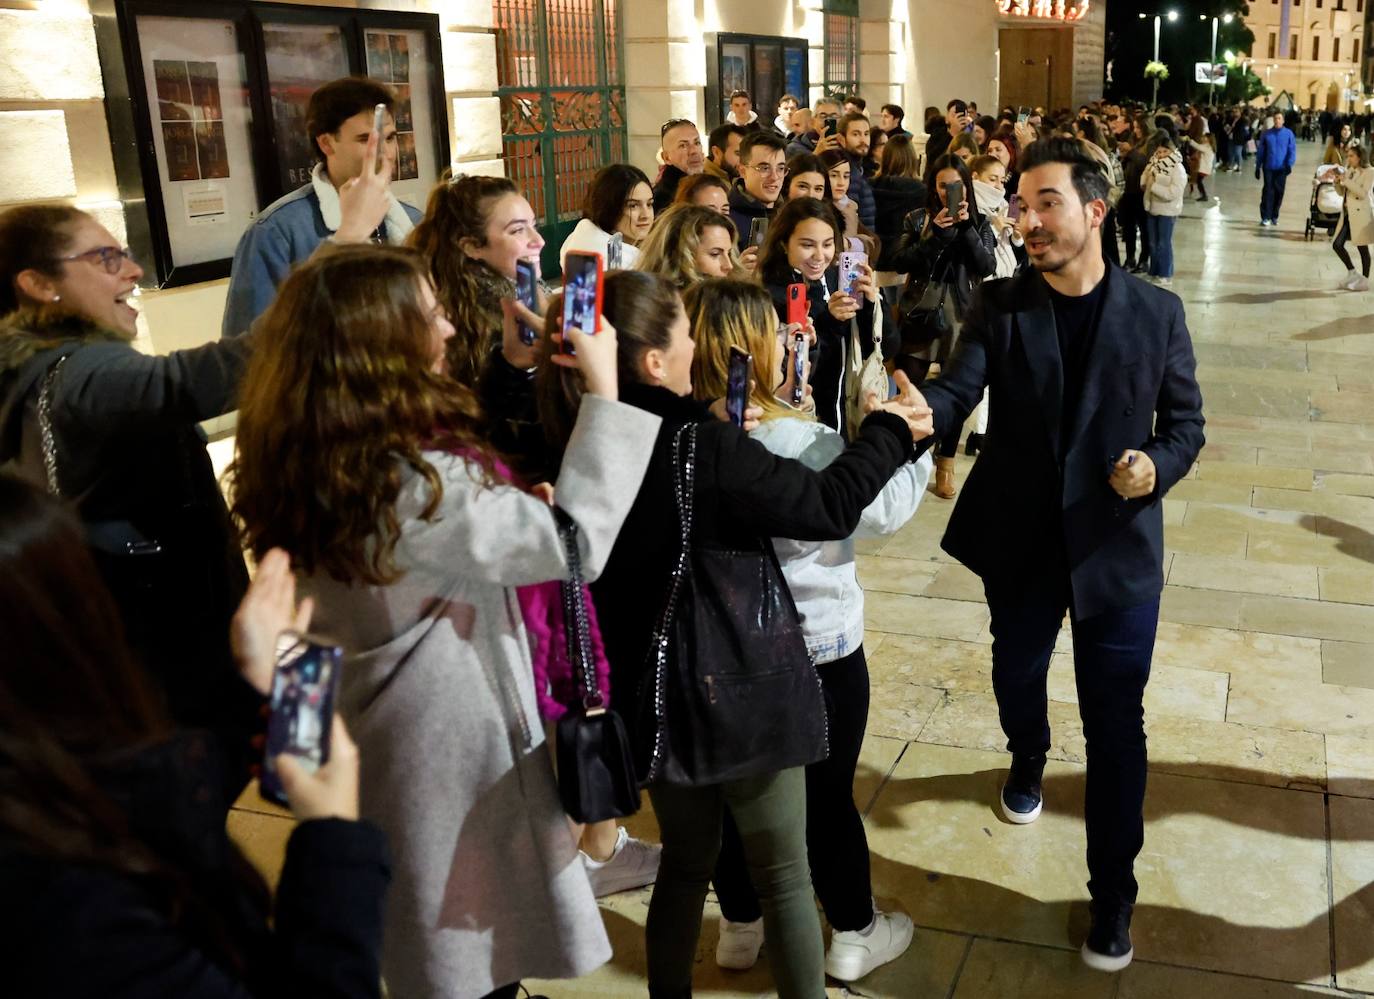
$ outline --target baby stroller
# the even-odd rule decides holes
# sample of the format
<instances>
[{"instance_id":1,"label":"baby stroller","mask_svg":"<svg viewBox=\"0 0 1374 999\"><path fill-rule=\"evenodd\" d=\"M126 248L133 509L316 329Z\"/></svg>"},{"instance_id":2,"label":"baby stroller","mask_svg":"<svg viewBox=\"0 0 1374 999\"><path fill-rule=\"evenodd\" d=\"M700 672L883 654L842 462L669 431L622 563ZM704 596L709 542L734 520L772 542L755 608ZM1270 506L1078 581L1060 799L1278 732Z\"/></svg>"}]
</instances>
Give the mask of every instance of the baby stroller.
<instances>
[{"instance_id":1,"label":"baby stroller","mask_svg":"<svg viewBox=\"0 0 1374 999\"><path fill-rule=\"evenodd\" d=\"M1308 241L1312 240L1317 229L1321 229L1332 235L1340 220L1344 204L1344 195L1333 182L1339 174L1339 169L1327 164L1318 167L1314 177L1309 215L1305 225L1304 238Z\"/></svg>"}]
</instances>

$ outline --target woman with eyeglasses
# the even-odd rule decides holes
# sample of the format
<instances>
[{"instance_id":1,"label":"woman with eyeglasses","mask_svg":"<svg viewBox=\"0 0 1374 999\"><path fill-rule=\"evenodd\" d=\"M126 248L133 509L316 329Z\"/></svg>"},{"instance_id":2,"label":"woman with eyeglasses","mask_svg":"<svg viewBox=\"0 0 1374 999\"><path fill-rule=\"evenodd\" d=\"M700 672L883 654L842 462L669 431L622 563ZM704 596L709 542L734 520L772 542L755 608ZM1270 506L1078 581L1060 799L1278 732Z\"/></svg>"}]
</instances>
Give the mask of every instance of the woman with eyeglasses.
<instances>
[{"instance_id":1,"label":"woman with eyeglasses","mask_svg":"<svg viewBox=\"0 0 1374 999\"><path fill-rule=\"evenodd\" d=\"M259 726L260 696L238 677L228 643L229 622L249 582L242 556L197 423L235 410L239 382L254 338L251 334L155 357L134 348L138 314L130 302L144 271L94 217L66 205L25 205L0 213L0 464L69 501L82 521L94 559L115 599L131 647L159 685L169 714L179 725L245 733ZM386 211L385 179L365 178L344 193L341 232L372 232ZM246 782L248 757L235 761L234 792Z\"/></svg>"},{"instance_id":2,"label":"woman with eyeglasses","mask_svg":"<svg viewBox=\"0 0 1374 999\"><path fill-rule=\"evenodd\" d=\"M251 335L153 357L134 348L138 312L129 303L144 272L109 232L89 214L65 205L28 205L8 210L0 220L0 462L49 492L70 500L81 518L97 564L118 605L131 646L160 683L173 719L186 726L215 727L224 719L250 726L260 700L236 675L228 643L229 621L247 585L247 576L197 423L232 410Z\"/></svg>"}]
</instances>

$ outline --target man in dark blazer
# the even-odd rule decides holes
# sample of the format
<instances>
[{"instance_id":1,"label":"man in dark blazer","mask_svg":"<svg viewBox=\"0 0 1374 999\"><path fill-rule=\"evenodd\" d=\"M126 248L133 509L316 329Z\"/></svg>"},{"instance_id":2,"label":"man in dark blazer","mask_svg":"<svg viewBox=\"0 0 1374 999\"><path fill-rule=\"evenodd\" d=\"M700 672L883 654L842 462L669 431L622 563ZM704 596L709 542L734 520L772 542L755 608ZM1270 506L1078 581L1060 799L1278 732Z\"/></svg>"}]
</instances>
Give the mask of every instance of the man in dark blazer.
<instances>
[{"instance_id":1,"label":"man in dark blazer","mask_svg":"<svg viewBox=\"0 0 1374 999\"><path fill-rule=\"evenodd\" d=\"M1102 261L1101 230L1110 182L1080 142L1056 137L1031 144L1021 157L1019 226L1033 267L1010 279L984 284L969 311L948 371L921 389L933 413L936 440L950 426L961 426L989 387L990 423L987 440L954 510L941 546L982 578L991 615L993 684L1013 763L1000 797L1003 814L1013 823L1030 824L1041 810L1041 779L1049 743L1046 674L1065 612L1071 615L1077 688L1087 747L1085 812L1093 922L1081 955L1099 970L1120 970L1132 959L1129 925L1137 890L1132 863L1142 846L1146 759L1142 699L1151 664L1163 582L1163 496L1189 471L1205 440L1194 355L1180 299Z\"/></svg>"}]
</instances>

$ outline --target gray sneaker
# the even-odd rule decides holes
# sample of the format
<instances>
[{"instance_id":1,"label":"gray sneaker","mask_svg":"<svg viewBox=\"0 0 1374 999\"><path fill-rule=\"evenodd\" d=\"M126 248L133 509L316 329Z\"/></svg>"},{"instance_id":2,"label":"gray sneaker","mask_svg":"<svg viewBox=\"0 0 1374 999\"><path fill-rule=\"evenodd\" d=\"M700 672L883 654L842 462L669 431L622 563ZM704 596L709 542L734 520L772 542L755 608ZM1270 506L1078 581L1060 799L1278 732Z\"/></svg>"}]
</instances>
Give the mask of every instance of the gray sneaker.
<instances>
[{"instance_id":1,"label":"gray sneaker","mask_svg":"<svg viewBox=\"0 0 1374 999\"><path fill-rule=\"evenodd\" d=\"M616 844L612 856L604 862L595 861L583 851L581 857L595 896L599 898L625 891L636 889L654 883L658 869L661 855L661 846L647 843L629 836L625 827L618 827Z\"/></svg>"}]
</instances>

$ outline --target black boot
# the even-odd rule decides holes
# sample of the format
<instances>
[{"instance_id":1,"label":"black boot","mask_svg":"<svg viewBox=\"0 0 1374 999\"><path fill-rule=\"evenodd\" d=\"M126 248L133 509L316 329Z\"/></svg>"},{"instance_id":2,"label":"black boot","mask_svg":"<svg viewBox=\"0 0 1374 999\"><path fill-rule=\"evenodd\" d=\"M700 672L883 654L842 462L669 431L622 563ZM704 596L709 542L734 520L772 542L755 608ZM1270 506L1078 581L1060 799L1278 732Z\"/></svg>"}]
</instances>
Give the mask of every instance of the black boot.
<instances>
[{"instance_id":1,"label":"black boot","mask_svg":"<svg viewBox=\"0 0 1374 999\"><path fill-rule=\"evenodd\" d=\"M1133 906L1127 902L1110 905L1093 901L1092 906L1092 924L1081 950L1082 959L1088 967L1105 972L1119 972L1130 964L1133 957L1133 949L1129 932Z\"/></svg>"},{"instance_id":2,"label":"black boot","mask_svg":"<svg viewBox=\"0 0 1374 999\"><path fill-rule=\"evenodd\" d=\"M965 452L966 456L974 456L981 452L983 446L985 435L971 431L967 439L965 447Z\"/></svg>"}]
</instances>

